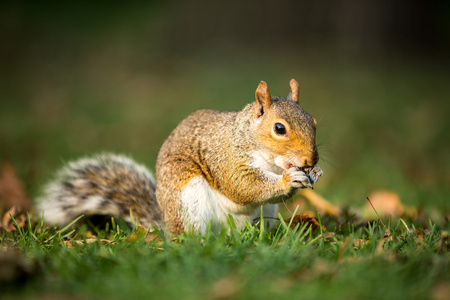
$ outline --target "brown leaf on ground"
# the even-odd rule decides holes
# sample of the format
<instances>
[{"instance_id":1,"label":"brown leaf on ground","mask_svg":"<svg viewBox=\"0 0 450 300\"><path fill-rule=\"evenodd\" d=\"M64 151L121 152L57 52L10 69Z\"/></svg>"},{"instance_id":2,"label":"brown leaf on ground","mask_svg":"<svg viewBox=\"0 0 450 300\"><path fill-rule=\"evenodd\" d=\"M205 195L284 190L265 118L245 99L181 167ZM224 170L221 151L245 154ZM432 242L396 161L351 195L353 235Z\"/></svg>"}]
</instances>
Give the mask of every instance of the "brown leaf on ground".
<instances>
[{"instance_id":1,"label":"brown leaf on ground","mask_svg":"<svg viewBox=\"0 0 450 300\"><path fill-rule=\"evenodd\" d=\"M126 240L126 242L136 242L141 240L145 238L147 230L144 227L140 226L139 226L133 234L129 236Z\"/></svg>"},{"instance_id":2,"label":"brown leaf on ground","mask_svg":"<svg viewBox=\"0 0 450 300\"><path fill-rule=\"evenodd\" d=\"M341 212L341 208L331 203L322 197L314 191L309 189L305 189L301 191L301 193L309 202L312 206L316 208L319 212L327 214L331 216L336 217L340 216Z\"/></svg>"},{"instance_id":3,"label":"brown leaf on ground","mask_svg":"<svg viewBox=\"0 0 450 300\"><path fill-rule=\"evenodd\" d=\"M9 209L13 206L17 206L25 211L29 211L31 209L32 205L30 198L28 197L23 184L16 174L11 164L7 162L3 162L2 166L0 170L0 212L4 212L4 211Z\"/></svg>"},{"instance_id":4,"label":"brown leaf on ground","mask_svg":"<svg viewBox=\"0 0 450 300\"><path fill-rule=\"evenodd\" d=\"M110 244L112 245L116 243L117 242L106 239L90 238L89 238L88 239L82 240L70 240L64 241L64 245L65 245L69 248L75 247L73 246L76 244L80 245L85 244L89 244L97 242L99 242L103 245Z\"/></svg>"},{"instance_id":5,"label":"brown leaf on ground","mask_svg":"<svg viewBox=\"0 0 450 300\"><path fill-rule=\"evenodd\" d=\"M22 208L18 206L14 206L4 214L1 225L4 229L10 232L16 230L16 228L14 222L15 221L19 227L24 227L28 225L28 219L27 212L22 209ZM29 214L30 216L30 220L31 218L31 214Z\"/></svg>"},{"instance_id":6,"label":"brown leaf on ground","mask_svg":"<svg viewBox=\"0 0 450 300\"><path fill-rule=\"evenodd\" d=\"M13 168L8 162L4 162L0 170L0 213L3 213L1 220L1 225L4 229L2 230L12 231L16 230L14 224L14 220L20 228L27 225L28 218L27 217L27 212L31 210L31 200L27 195L23 185L19 178L17 177Z\"/></svg>"},{"instance_id":7,"label":"brown leaf on ground","mask_svg":"<svg viewBox=\"0 0 450 300\"><path fill-rule=\"evenodd\" d=\"M359 239L353 239L353 242L352 240L354 247L354 249L358 249L358 248L363 246L367 244L368 242L367 240Z\"/></svg>"},{"instance_id":8,"label":"brown leaf on ground","mask_svg":"<svg viewBox=\"0 0 450 300\"><path fill-rule=\"evenodd\" d=\"M85 235L87 238L91 238L96 239L99 237L90 230L88 230Z\"/></svg>"},{"instance_id":9,"label":"brown leaf on ground","mask_svg":"<svg viewBox=\"0 0 450 300\"><path fill-rule=\"evenodd\" d=\"M140 225L133 234L129 236L126 240L128 242L135 242L139 241L144 240L147 242L151 242L155 240L161 238L156 230L150 230Z\"/></svg>"},{"instance_id":10,"label":"brown leaf on ground","mask_svg":"<svg viewBox=\"0 0 450 300\"><path fill-rule=\"evenodd\" d=\"M336 236L336 233L334 232L324 232L323 235L323 237L325 241L328 240L332 240L330 239Z\"/></svg>"},{"instance_id":11,"label":"brown leaf on ground","mask_svg":"<svg viewBox=\"0 0 450 300\"><path fill-rule=\"evenodd\" d=\"M398 194L398 193L391 191L385 191L381 190L374 192L368 197L374 208L378 213L382 217L390 216L395 217L402 216L405 211L405 207L402 203ZM371 205L367 203L364 209L365 215L369 216L376 219L377 217Z\"/></svg>"},{"instance_id":12,"label":"brown leaf on ground","mask_svg":"<svg viewBox=\"0 0 450 300\"><path fill-rule=\"evenodd\" d=\"M304 214L292 216L294 217L284 219L284 220L287 224L291 223L290 229L294 229L299 223L299 227L303 226L304 223L309 224L308 227L311 227L313 231L314 230L320 227L320 225L318 221L314 218L309 217L309 215L305 213L302 213ZM322 226L322 231L326 231L326 230L325 226ZM291 222L292 219L292 224Z\"/></svg>"}]
</instances>

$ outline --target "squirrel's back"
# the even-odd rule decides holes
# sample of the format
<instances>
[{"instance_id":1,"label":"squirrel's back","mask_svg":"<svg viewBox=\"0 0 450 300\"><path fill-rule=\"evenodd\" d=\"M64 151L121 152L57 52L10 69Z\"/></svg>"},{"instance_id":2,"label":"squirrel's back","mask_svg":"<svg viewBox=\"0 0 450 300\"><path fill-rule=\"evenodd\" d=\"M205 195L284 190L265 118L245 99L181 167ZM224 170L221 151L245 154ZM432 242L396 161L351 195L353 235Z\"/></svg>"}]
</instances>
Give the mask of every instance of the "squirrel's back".
<instances>
[{"instance_id":1,"label":"squirrel's back","mask_svg":"<svg viewBox=\"0 0 450 300\"><path fill-rule=\"evenodd\" d=\"M155 180L147 169L124 156L109 154L102 154L89 158L85 158L69 163L57 173L56 178L45 187L43 195L38 200L38 209L40 213L44 212L44 218L47 223L63 226L69 223L79 216L84 215L85 217L104 216L122 217L128 223L132 224L131 215L138 218L140 224L147 227L158 226L161 214L155 195Z\"/></svg>"}]
</instances>

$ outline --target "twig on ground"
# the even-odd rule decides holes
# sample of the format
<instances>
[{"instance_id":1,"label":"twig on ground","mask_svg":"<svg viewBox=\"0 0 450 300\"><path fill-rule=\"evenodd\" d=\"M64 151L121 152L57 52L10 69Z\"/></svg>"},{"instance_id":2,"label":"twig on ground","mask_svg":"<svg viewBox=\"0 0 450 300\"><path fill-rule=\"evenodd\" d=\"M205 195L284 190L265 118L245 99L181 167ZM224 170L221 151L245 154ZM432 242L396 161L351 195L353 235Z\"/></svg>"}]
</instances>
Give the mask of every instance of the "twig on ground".
<instances>
[{"instance_id":1,"label":"twig on ground","mask_svg":"<svg viewBox=\"0 0 450 300\"><path fill-rule=\"evenodd\" d=\"M378 217L379 220L384 227L386 227L379 215L377 211L370 200L369 197L366 197L367 200L372 207Z\"/></svg>"}]
</instances>

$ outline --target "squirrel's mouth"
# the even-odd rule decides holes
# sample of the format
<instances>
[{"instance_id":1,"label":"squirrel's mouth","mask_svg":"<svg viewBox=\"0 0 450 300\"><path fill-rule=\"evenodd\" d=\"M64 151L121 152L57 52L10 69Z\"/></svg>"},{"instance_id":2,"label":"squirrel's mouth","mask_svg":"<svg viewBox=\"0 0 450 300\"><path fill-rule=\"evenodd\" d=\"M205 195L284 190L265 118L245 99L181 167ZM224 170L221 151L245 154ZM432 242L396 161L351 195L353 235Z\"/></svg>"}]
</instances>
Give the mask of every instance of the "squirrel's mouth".
<instances>
[{"instance_id":1,"label":"squirrel's mouth","mask_svg":"<svg viewBox=\"0 0 450 300\"><path fill-rule=\"evenodd\" d=\"M280 156L275 158L275 165L276 165L280 168L286 170L293 168L297 168L297 169L306 173L310 172L314 167L314 166L305 165L301 165L299 166L294 159Z\"/></svg>"},{"instance_id":2,"label":"squirrel's mouth","mask_svg":"<svg viewBox=\"0 0 450 300\"><path fill-rule=\"evenodd\" d=\"M284 168L287 169L293 168L294 167L301 171L306 172L304 173L308 173L313 167L313 166L306 165L299 167L294 165L294 164L287 162L284 163Z\"/></svg>"},{"instance_id":3,"label":"squirrel's mouth","mask_svg":"<svg viewBox=\"0 0 450 300\"><path fill-rule=\"evenodd\" d=\"M313 166L305 165L307 166L298 167L299 170L305 172L307 175L313 168Z\"/></svg>"}]
</instances>

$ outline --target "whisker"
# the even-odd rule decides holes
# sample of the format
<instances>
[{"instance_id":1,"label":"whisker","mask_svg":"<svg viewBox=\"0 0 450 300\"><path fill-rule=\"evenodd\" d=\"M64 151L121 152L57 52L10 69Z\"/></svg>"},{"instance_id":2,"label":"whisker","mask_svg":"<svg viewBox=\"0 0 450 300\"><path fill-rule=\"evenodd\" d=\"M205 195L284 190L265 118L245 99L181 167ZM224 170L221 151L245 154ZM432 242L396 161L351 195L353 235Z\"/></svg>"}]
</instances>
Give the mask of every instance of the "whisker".
<instances>
[{"instance_id":1,"label":"whisker","mask_svg":"<svg viewBox=\"0 0 450 300\"><path fill-rule=\"evenodd\" d=\"M323 141L319 143L316 144L316 146L317 148L325 146L332 146L334 145L330 142L326 140L324 141Z\"/></svg>"},{"instance_id":2,"label":"whisker","mask_svg":"<svg viewBox=\"0 0 450 300\"><path fill-rule=\"evenodd\" d=\"M336 165L335 165L329 160L323 157L319 158L325 163L331 166L336 169L337 169Z\"/></svg>"},{"instance_id":3,"label":"whisker","mask_svg":"<svg viewBox=\"0 0 450 300\"><path fill-rule=\"evenodd\" d=\"M321 117L316 118L317 124L316 123L317 128L321 128L329 126L331 122L330 123L330 119L332 122L332 118L327 118L328 114L327 112L324 113L319 116Z\"/></svg>"},{"instance_id":4,"label":"whisker","mask_svg":"<svg viewBox=\"0 0 450 300\"><path fill-rule=\"evenodd\" d=\"M287 205L285 200L282 201L282 202L287 210L292 216L293 214L293 213L289 208Z\"/></svg>"}]
</instances>

